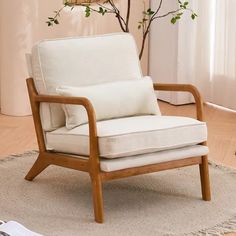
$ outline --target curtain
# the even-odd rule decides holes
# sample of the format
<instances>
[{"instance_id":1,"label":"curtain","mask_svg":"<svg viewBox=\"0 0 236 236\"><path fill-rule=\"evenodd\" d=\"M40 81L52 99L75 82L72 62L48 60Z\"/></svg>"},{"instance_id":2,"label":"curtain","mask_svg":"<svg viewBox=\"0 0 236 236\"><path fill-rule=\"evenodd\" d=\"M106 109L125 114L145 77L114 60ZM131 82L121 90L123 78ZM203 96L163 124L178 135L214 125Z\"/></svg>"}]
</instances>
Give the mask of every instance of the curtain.
<instances>
[{"instance_id":1,"label":"curtain","mask_svg":"<svg viewBox=\"0 0 236 236\"><path fill-rule=\"evenodd\" d=\"M235 15L236 4L236 0L192 0L191 3L192 8L197 12L198 16L195 22L190 21L187 16L181 21L179 22L178 35L177 77L177 82L184 82L188 81L196 85L200 90L205 100L206 101L232 109L236 110L236 13ZM191 98L181 95L177 95L176 99L184 103L191 101Z\"/></svg>"}]
</instances>

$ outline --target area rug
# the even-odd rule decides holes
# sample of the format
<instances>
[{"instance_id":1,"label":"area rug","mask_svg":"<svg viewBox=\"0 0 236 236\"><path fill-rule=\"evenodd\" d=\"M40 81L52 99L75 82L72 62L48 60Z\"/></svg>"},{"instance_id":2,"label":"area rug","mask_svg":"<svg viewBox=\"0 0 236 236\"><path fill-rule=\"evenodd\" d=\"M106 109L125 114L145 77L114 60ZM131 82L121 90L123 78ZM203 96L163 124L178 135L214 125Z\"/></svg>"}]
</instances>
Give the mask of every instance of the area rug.
<instances>
[{"instance_id":1,"label":"area rug","mask_svg":"<svg viewBox=\"0 0 236 236\"><path fill-rule=\"evenodd\" d=\"M18 156L11 156L0 161L0 220L16 220L30 229L47 236L115 236L128 236L197 235L223 235L223 233L236 231L236 171L214 165L210 165L210 171L212 190L212 202L206 202L201 199L199 172L198 167L196 166L172 170L109 182L104 184L105 224L94 223L92 203L90 180L87 174L77 171L52 166L47 169L32 182L24 180L25 175L38 155L35 151Z\"/></svg>"}]
</instances>

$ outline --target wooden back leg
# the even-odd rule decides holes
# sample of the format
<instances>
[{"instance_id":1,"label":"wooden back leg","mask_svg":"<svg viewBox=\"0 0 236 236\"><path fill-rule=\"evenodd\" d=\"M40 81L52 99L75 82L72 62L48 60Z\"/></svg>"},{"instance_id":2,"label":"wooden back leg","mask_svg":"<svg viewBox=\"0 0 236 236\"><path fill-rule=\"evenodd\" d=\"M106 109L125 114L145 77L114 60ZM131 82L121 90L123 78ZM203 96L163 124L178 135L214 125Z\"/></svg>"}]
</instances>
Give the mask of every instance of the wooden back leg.
<instances>
[{"instance_id":1,"label":"wooden back leg","mask_svg":"<svg viewBox=\"0 0 236 236\"><path fill-rule=\"evenodd\" d=\"M208 201L212 200L211 199L210 185L209 174L208 159L207 154L206 156L202 156L202 162L199 166L201 182L202 196L203 200Z\"/></svg>"}]
</instances>

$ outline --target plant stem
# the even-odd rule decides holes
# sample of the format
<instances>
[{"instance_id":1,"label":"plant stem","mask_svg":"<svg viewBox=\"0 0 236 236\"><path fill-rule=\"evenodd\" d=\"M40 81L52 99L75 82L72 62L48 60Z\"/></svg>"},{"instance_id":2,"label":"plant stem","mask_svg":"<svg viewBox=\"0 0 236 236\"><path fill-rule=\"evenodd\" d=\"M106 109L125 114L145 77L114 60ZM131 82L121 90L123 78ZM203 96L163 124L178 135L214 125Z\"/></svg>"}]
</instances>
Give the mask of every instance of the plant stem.
<instances>
[{"instance_id":1,"label":"plant stem","mask_svg":"<svg viewBox=\"0 0 236 236\"><path fill-rule=\"evenodd\" d=\"M122 16L121 17L120 11L116 6L114 2L112 1L114 0L109 0L108 2L114 10L115 15L123 32L127 32L127 26L126 22Z\"/></svg>"},{"instance_id":2,"label":"plant stem","mask_svg":"<svg viewBox=\"0 0 236 236\"><path fill-rule=\"evenodd\" d=\"M142 41L141 48L139 54L140 61L143 55L148 34L150 33L150 29L151 25L155 20L166 17L173 14L171 22L174 24L177 20L179 20L184 11L190 11L192 14L192 20L197 16L192 9L187 7L189 0L185 0L184 2L177 0L179 6L176 10L170 11L162 15L158 14L162 7L164 0L158 0L159 2L156 9L153 12L151 8L146 9L144 4L143 17L142 21L138 21L139 25L138 24L139 30L142 26ZM103 0L102 3L98 2L96 3L99 8L93 7L89 4L83 3L77 5L86 7L86 17L90 16L90 11L92 11L102 15L108 14L114 14L119 24L122 31L128 33L130 32L129 25L130 21L131 9L131 0L127 0L127 9L125 17L121 13L114 0ZM57 19L60 15L60 13L65 7L69 6L71 10L75 7L71 4L70 6L69 0L65 2L62 8L54 12L56 13L54 17L48 17L48 21L46 23L50 26L54 24L58 24L59 23ZM174 18L174 22L172 21Z\"/></svg>"},{"instance_id":3,"label":"plant stem","mask_svg":"<svg viewBox=\"0 0 236 236\"><path fill-rule=\"evenodd\" d=\"M129 22L130 16L131 4L131 0L128 0L127 10L126 21L126 32L129 32Z\"/></svg>"},{"instance_id":4,"label":"plant stem","mask_svg":"<svg viewBox=\"0 0 236 236\"><path fill-rule=\"evenodd\" d=\"M146 40L150 30L150 27L153 21L153 20L157 19L154 17L157 15L161 8L163 3L163 0L160 0L158 7L154 14L152 15L146 28L144 31L143 36L141 49L139 54L139 58L141 61L141 57L142 58L145 46Z\"/></svg>"},{"instance_id":5,"label":"plant stem","mask_svg":"<svg viewBox=\"0 0 236 236\"><path fill-rule=\"evenodd\" d=\"M147 37L147 36L149 32L150 31L146 31L143 35L142 43L141 48L139 55L139 59L141 60L143 55L144 50Z\"/></svg>"}]
</instances>

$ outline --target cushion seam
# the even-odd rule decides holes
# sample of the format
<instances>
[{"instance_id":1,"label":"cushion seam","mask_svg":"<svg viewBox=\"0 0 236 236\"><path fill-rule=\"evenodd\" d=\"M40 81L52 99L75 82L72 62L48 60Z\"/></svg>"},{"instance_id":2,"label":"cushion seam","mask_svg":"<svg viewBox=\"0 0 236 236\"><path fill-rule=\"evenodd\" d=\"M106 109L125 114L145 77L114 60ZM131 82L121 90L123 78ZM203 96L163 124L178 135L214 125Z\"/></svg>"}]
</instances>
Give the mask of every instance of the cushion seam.
<instances>
[{"instance_id":1,"label":"cushion seam","mask_svg":"<svg viewBox=\"0 0 236 236\"><path fill-rule=\"evenodd\" d=\"M103 136L99 136L99 133L98 136L100 138L116 137L118 136L126 136L132 134L138 134L151 132L155 132L169 130L173 129L173 130L185 127L188 127L186 126L178 126L180 127L170 128L156 130L140 131L127 133L125 134L119 134ZM76 134L60 133L53 133L54 131L50 132L47 132L47 134L52 135L59 135L63 136L65 135L78 136L82 136L89 137L89 134ZM193 126L203 126L203 127L206 125L201 124L197 124ZM191 126L193 125L189 125L187 126Z\"/></svg>"},{"instance_id":2,"label":"cushion seam","mask_svg":"<svg viewBox=\"0 0 236 236\"><path fill-rule=\"evenodd\" d=\"M144 151L144 153L133 154L129 156L132 156L144 154L153 153L157 152L171 150L186 147L194 145L198 145L201 141L197 142L197 141L194 142L189 143L191 144L177 144L171 147L172 148L166 148L169 146L163 146L160 148L154 148L154 147L142 149L130 150L126 152L122 152L109 154L104 154L100 157L111 159L121 158L126 156L128 152L129 153L131 152L133 153L139 151ZM118 155L121 157L114 157L112 156L117 156ZM150 152L145 152L148 150L150 150ZM153 149L156 149L156 151L153 151Z\"/></svg>"}]
</instances>

